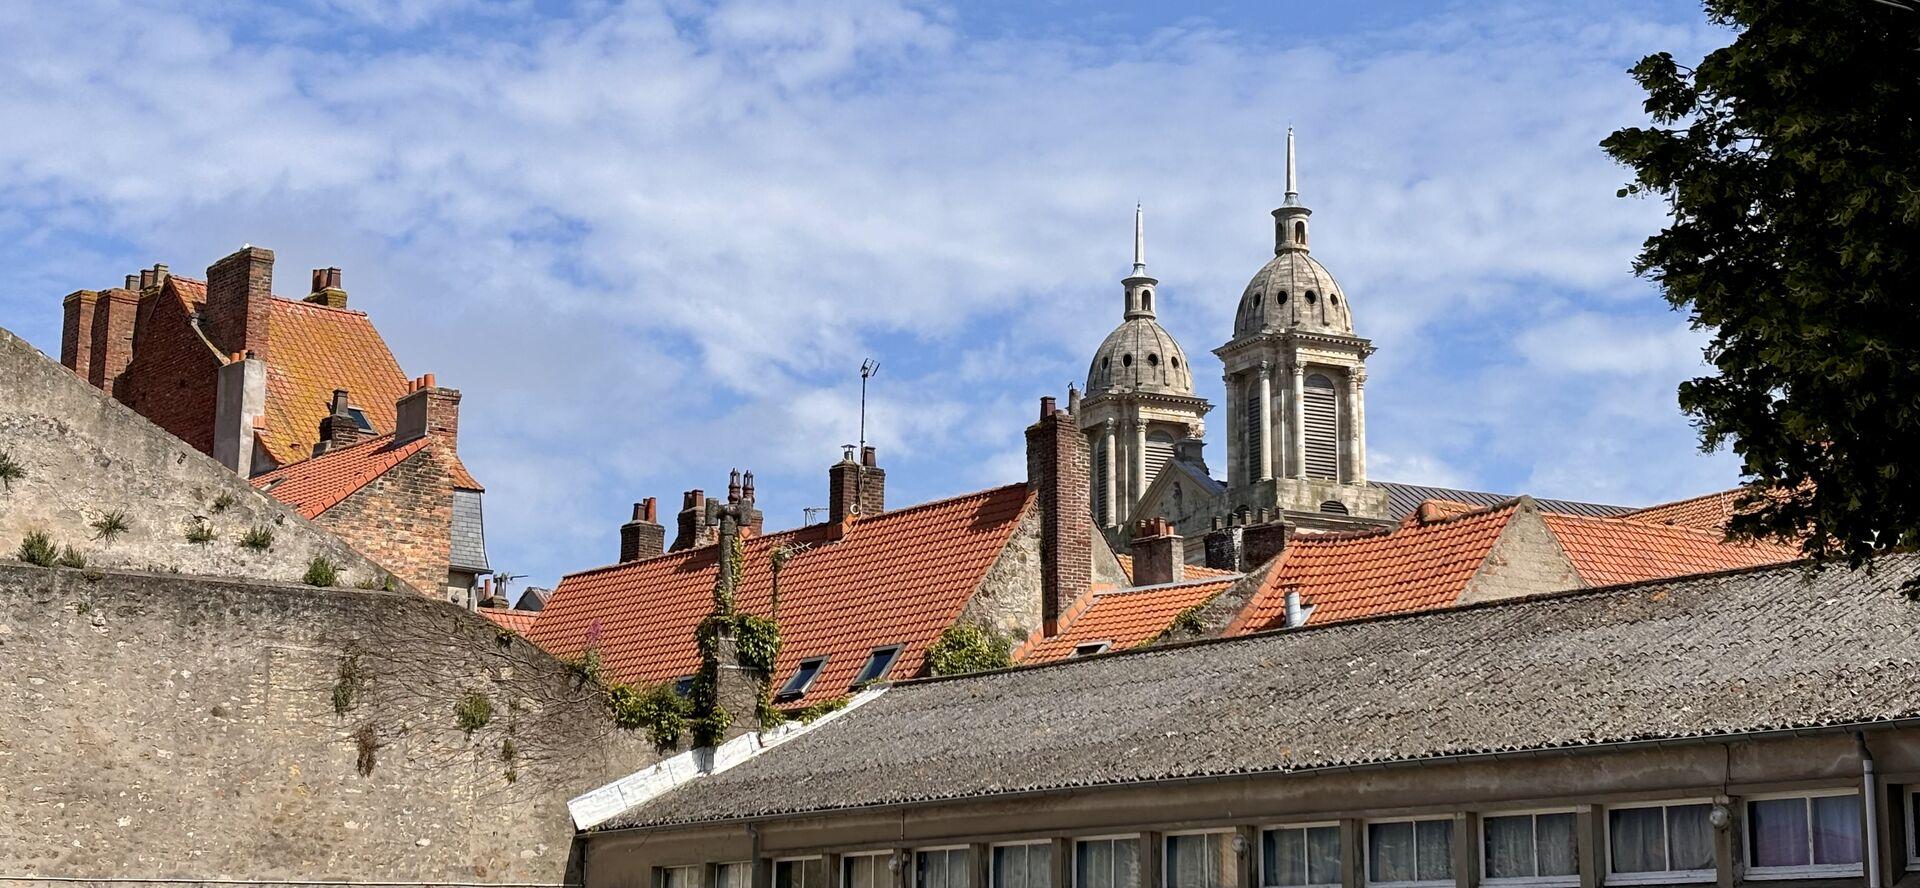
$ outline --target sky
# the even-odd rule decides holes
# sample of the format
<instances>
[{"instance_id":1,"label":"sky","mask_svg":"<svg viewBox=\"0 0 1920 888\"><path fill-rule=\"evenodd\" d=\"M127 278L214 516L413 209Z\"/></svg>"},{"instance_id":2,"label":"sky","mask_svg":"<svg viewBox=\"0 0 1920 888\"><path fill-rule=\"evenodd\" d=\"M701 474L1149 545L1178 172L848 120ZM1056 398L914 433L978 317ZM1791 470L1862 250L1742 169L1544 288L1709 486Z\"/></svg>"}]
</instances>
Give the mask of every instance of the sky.
<instances>
[{"instance_id":1,"label":"sky","mask_svg":"<svg viewBox=\"0 0 1920 888\"><path fill-rule=\"evenodd\" d=\"M406 371L463 390L460 455L484 485L493 566L539 584L616 559L618 526L641 497L658 496L669 523L685 489L723 490L729 468L753 469L769 529L794 526L827 498L826 469L858 434L861 360L878 359L867 422L895 506L1023 480L1023 434L1043 394L1064 397L1121 313L1135 202L1145 205L1149 270L1160 279L1159 316L1190 356L1200 394L1220 404L1219 347L1245 283L1271 255L1270 210L1281 202L1285 128L1298 133L1301 201L1314 210L1314 254L1338 278L1373 355L1367 385L1369 475L1377 479L1641 505L1729 487L1739 478L1731 455L1701 453L1674 386L1701 373L1705 338L1630 269L1640 242L1663 224L1659 203L1615 196L1628 175L1596 147L1611 129L1644 121L1628 65L1652 51L1693 59L1730 40L1690 3L1614 3L968 2L306 0L279 4L63 1L0 3L0 233L0 323L57 357L62 297L161 261L190 276L247 242L275 249L281 295L304 296L308 268L341 265L352 307L369 312ZM1216 406L1206 456L1220 474L1226 455Z\"/></svg>"}]
</instances>

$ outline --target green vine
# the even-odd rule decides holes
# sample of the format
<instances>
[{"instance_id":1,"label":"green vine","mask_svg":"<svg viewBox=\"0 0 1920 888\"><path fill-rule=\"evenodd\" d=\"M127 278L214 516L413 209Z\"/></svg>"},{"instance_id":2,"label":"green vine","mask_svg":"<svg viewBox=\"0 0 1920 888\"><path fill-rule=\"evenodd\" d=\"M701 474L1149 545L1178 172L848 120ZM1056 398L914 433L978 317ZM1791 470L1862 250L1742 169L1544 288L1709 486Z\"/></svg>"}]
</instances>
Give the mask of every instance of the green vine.
<instances>
[{"instance_id":1,"label":"green vine","mask_svg":"<svg viewBox=\"0 0 1920 888\"><path fill-rule=\"evenodd\" d=\"M332 701L337 716L344 716L353 708L362 696L367 682L367 675L361 667L357 656L349 656L342 659L337 672L336 682L332 691Z\"/></svg>"},{"instance_id":2,"label":"green vine","mask_svg":"<svg viewBox=\"0 0 1920 888\"><path fill-rule=\"evenodd\" d=\"M456 703L454 710L457 726L465 733L469 735L484 727L491 721L493 713L492 704L485 695L477 692L469 692Z\"/></svg>"},{"instance_id":3,"label":"green vine","mask_svg":"<svg viewBox=\"0 0 1920 888\"><path fill-rule=\"evenodd\" d=\"M949 627L927 651L926 658L930 674L937 676L959 674L1011 667L1011 640L987 627L969 624Z\"/></svg>"},{"instance_id":4,"label":"green vine","mask_svg":"<svg viewBox=\"0 0 1920 888\"><path fill-rule=\"evenodd\" d=\"M690 700L676 692L672 681L643 690L624 684L608 688L607 699L616 726L630 730L644 730L657 749L663 752L676 748L688 727L692 709Z\"/></svg>"},{"instance_id":5,"label":"green vine","mask_svg":"<svg viewBox=\"0 0 1920 888\"><path fill-rule=\"evenodd\" d=\"M846 694L809 705L792 713L792 719L806 725L826 715L843 709L851 702L851 697Z\"/></svg>"},{"instance_id":6,"label":"green vine","mask_svg":"<svg viewBox=\"0 0 1920 888\"><path fill-rule=\"evenodd\" d=\"M1205 627L1200 617L1200 612L1204 604L1190 607L1180 612L1166 629L1156 637L1155 642L1164 641L1179 636L1196 637L1205 633Z\"/></svg>"}]
</instances>

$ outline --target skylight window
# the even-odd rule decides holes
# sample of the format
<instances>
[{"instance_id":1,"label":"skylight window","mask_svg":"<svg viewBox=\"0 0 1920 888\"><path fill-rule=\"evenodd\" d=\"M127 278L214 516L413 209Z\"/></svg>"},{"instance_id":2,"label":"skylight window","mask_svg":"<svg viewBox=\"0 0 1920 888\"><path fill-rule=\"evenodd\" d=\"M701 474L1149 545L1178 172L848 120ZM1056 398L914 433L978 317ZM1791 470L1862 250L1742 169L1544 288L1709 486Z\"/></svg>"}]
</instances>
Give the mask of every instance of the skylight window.
<instances>
[{"instance_id":1,"label":"skylight window","mask_svg":"<svg viewBox=\"0 0 1920 888\"><path fill-rule=\"evenodd\" d=\"M689 675L678 678L675 682L674 687L674 693L679 696L686 697L690 694L696 676Z\"/></svg>"},{"instance_id":2,"label":"skylight window","mask_svg":"<svg viewBox=\"0 0 1920 888\"><path fill-rule=\"evenodd\" d=\"M1104 653L1112 647L1112 641L1103 640L1080 644L1075 647L1071 655L1073 657L1084 657Z\"/></svg>"},{"instance_id":3,"label":"skylight window","mask_svg":"<svg viewBox=\"0 0 1920 888\"><path fill-rule=\"evenodd\" d=\"M361 430L369 432L373 430L370 422L361 408L348 406L348 412L355 423Z\"/></svg>"},{"instance_id":4,"label":"skylight window","mask_svg":"<svg viewBox=\"0 0 1920 888\"><path fill-rule=\"evenodd\" d=\"M902 647L896 646L878 648L874 650L853 683L854 688L884 679L898 658Z\"/></svg>"},{"instance_id":5,"label":"skylight window","mask_svg":"<svg viewBox=\"0 0 1920 888\"><path fill-rule=\"evenodd\" d=\"M803 695L818 676L826 661L825 657L802 660L793 676L782 688L777 696L781 698L791 698Z\"/></svg>"}]
</instances>

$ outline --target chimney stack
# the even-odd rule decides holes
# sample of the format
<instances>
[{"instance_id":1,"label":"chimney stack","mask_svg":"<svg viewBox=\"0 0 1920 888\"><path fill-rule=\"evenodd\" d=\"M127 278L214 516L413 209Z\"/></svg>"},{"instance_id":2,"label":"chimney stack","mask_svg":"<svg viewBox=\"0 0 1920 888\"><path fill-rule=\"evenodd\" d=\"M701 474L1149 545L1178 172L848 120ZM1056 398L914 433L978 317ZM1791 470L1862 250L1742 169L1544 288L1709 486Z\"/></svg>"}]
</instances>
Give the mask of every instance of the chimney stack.
<instances>
[{"instance_id":1,"label":"chimney stack","mask_svg":"<svg viewBox=\"0 0 1920 888\"><path fill-rule=\"evenodd\" d=\"M829 468L829 493L828 522L837 525L851 515L874 516L884 511L885 470L877 466L877 454L875 448L869 446L862 449L856 462L855 445L844 445L843 459Z\"/></svg>"},{"instance_id":2,"label":"chimney stack","mask_svg":"<svg viewBox=\"0 0 1920 888\"><path fill-rule=\"evenodd\" d=\"M1041 606L1044 635L1051 636L1057 632L1059 616L1090 588L1093 536L1089 483L1090 471L1087 442L1069 414L1059 411L1053 397L1042 397L1039 420L1025 431L1029 489L1035 492L1041 520Z\"/></svg>"},{"instance_id":3,"label":"chimney stack","mask_svg":"<svg viewBox=\"0 0 1920 888\"><path fill-rule=\"evenodd\" d=\"M1218 516L1214 517L1212 529L1204 536L1205 556L1205 566L1212 569L1238 571L1242 570L1243 529L1230 514L1224 520Z\"/></svg>"},{"instance_id":4,"label":"chimney stack","mask_svg":"<svg viewBox=\"0 0 1920 888\"><path fill-rule=\"evenodd\" d=\"M271 311L273 251L249 245L217 261L207 269L206 299L202 314L202 330L222 353L250 352L262 360L269 360L268 319Z\"/></svg>"},{"instance_id":5,"label":"chimney stack","mask_svg":"<svg viewBox=\"0 0 1920 888\"><path fill-rule=\"evenodd\" d=\"M1277 519L1247 526L1243 529L1240 571L1250 571L1281 555L1295 530L1293 525Z\"/></svg>"},{"instance_id":6,"label":"chimney stack","mask_svg":"<svg viewBox=\"0 0 1920 888\"><path fill-rule=\"evenodd\" d=\"M1304 624L1306 612L1302 605L1300 592L1298 586L1288 586L1284 592L1284 628L1294 628Z\"/></svg>"},{"instance_id":7,"label":"chimney stack","mask_svg":"<svg viewBox=\"0 0 1920 888\"><path fill-rule=\"evenodd\" d=\"M649 558L662 554L664 542L664 528L657 520L657 500L653 497L648 497L633 506L632 520L620 527L620 549L619 562L624 563Z\"/></svg>"},{"instance_id":8,"label":"chimney stack","mask_svg":"<svg viewBox=\"0 0 1920 888\"><path fill-rule=\"evenodd\" d=\"M313 269L311 291L304 301L336 308L345 308L347 304L347 293L342 287L342 273L339 267Z\"/></svg>"},{"instance_id":9,"label":"chimney stack","mask_svg":"<svg viewBox=\"0 0 1920 888\"><path fill-rule=\"evenodd\" d=\"M411 381L409 393L396 402L396 416L394 434L394 443L404 443L426 435L432 435L451 448L457 450L458 416L462 396L459 390L438 387L434 375L430 373Z\"/></svg>"},{"instance_id":10,"label":"chimney stack","mask_svg":"<svg viewBox=\"0 0 1920 888\"><path fill-rule=\"evenodd\" d=\"M351 414L348 390L337 389L333 393L330 414L319 423L319 440L315 447L315 455L350 446L367 435Z\"/></svg>"},{"instance_id":11,"label":"chimney stack","mask_svg":"<svg viewBox=\"0 0 1920 888\"><path fill-rule=\"evenodd\" d=\"M714 528L707 523L706 499L702 490L694 489L683 493L683 507L677 517L677 533L669 551L680 551L699 547L712 543L714 538Z\"/></svg>"},{"instance_id":12,"label":"chimney stack","mask_svg":"<svg viewBox=\"0 0 1920 888\"><path fill-rule=\"evenodd\" d=\"M1133 566L1133 586L1149 586L1181 582L1184 578L1184 541L1166 519L1144 519L1137 524L1130 544Z\"/></svg>"}]
</instances>

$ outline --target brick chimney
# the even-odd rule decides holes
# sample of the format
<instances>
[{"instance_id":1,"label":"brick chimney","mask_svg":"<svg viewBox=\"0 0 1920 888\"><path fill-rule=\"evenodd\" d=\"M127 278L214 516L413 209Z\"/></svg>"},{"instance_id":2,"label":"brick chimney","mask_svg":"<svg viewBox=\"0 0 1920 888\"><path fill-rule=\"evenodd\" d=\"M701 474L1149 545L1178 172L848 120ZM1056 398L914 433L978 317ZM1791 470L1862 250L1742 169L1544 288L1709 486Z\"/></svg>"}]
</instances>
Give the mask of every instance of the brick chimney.
<instances>
[{"instance_id":1,"label":"brick chimney","mask_svg":"<svg viewBox=\"0 0 1920 888\"><path fill-rule=\"evenodd\" d=\"M429 373L412 381L409 393L397 401L394 439L395 443L404 443L426 435L432 435L450 448L457 449L458 421L459 407L462 397L458 390L438 387L433 374Z\"/></svg>"},{"instance_id":2,"label":"brick chimney","mask_svg":"<svg viewBox=\"0 0 1920 888\"><path fill-rule=\"evenodd\" d=\"M1204 558L1205 566L1212 569L1242 571L1243 529L1236 515L1231 514L1223 518L1217 515L1213 520L1211 530L1204 536Z\"/></svg>"},{"instance_id":3,"label":"brick chimney","mask_svg":"<svg viewBox=\"0 0 1920 888\"><path fill-rule=\"evenodd\" d=\"M694 489L683 493L683 507L677 517L677 533L669 551L682 551L713 543L715 530L707 521L706 499L702 490Z\"/></svg>"},{"instance_id":4,"label":"brick chimney","mask_svg":"<svg viewBox=\"0 0 1920 888\"><path fill-rule=\"evenodd\" d=\"M61 353L61 364L92 384L99 385L91 376L91 361L94 321L99 295L95 290L78 290L66 296L63 301L63 323Z\"/></svg>"},{"instance_id":5,"label":"brick chimney","mask_svg":"<svg viewBox=\"0 0 1920 888\"><path fill-rule=\"evenodd\" d=\"M1058 616L1090 588L1093 534L1089 484L1090 468L1086 441L1069 414L1058 410L1053 397L1041 398L1039 421L1025 430L1029 489L1035 492L1041 520L1041 606L1044 634L1056 634Z\"/></svg>"},{"instance_id":6,"label":"brick chimney","mask_svg":"<svg viewBox=\"0 0 1920 888\"><path fill-rule=\"evenodd\" d=\"M202 330L223 353L243 352L250 353L263 360L268 360L268 320L271 309L273 251L263 248L247 246L213 264L207 271L206 301L201 318Z\"/></svg>"},{"instance_id":7,"label":"brick chimney","mask_svg":"<svg viewBox=\"0 0 1920 888\"><path fill-rule=\"evenodd\" d=\"M1184 578L1184 541L1166 519L1145 519L1137 523L1130 545L1133 565L1133 585L1146 586L1181 582Z\"/></svg>"},{"instance_id":8,"label":"brick chimney","mask_svg":"<svg viewBox=\"0 0 1920 888\"><path fill-rule=\"evenodd\" d=\"M1268 562L1282 553L1295 530L1295 526L1279 520L1272 520L1268 522L1250 525L1244 528L1242 539L1242 570L1250 571Z\"/></svg>"},{"instance_id":9,"label":"brick chimney","mask_svg":"<svg viewBox=\"0 0 1920 888\"><path fill-rule=\"evenodd\" d=\"M860 464L861 468L859 491L860 514L867 516L878 515L885 511L885 470L877 465L877 450L870 445L862 448Z\"/></svg>"},{"instance_id":10,"label":"brick chimney","mask_svg":"<svg viewBox=\"0 0 1920 888\"><path fill-rule=\"evenodd\" d=\"M342 287L342 270L338 267L313 269L311 291L304 301L336 308L345 308L347 304L347 293Z\"/></svg>"},{"instance_id":11,"label":"brick chimney","mask_svg":"<svg viewBox=\"0 0 1920 888\"><path fill-rule=\"evenodd\" d=\"M657 499L649 497L633 505L632 520L620 527L620 547L619 562L624 563L662 555L664 542L664 527L657 521Z\"/></svg>"},{"instance_id":12,"label":"brick chimney","mask_svg":"<svg viewBox=\"0 0 1920 888\"><path fill-rule=\"evenodd\" d=\"M885 471L877 466L876 450L870 446L863 449L856 462L854 445L844 445L843 459L829 468L829 494L828 523L839 524L851 515L874 516L884 511Z\"/></svg>"},{"instance_id":13,"label":"brick chimney","mask_svg":"<svg viewBox=\"0 0 1920 888\"><path fill-rule=\"evenodd\" d=\"M348 391L344 389L337 389L333 391L330 414L319 423L319 439L315 446L315 455L349 446L368 436L351 414Z\"/></svg>"}]
</instances>

